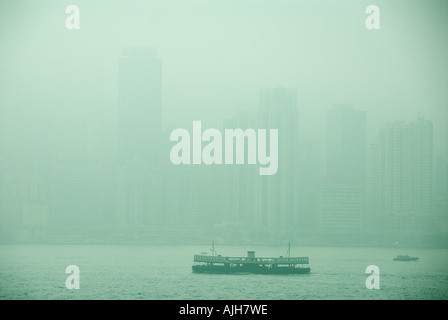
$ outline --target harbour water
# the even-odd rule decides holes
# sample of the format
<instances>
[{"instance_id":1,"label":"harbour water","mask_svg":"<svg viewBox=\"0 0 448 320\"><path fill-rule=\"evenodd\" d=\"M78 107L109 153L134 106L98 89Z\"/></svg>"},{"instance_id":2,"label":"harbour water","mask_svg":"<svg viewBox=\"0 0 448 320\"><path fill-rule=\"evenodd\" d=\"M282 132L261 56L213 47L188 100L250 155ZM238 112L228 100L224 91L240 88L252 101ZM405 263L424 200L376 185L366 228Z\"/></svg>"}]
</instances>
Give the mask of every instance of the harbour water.
<instances>
[{"instance_id":1,"label":"harbour water","mask_svg":"<svg viewBox=\"0 0 448 320\"><path fill-rule=\"evenodd\" d=\"M298 300L311 299L422 299L448 299L448 249L353 248L331 247L291 247L291 256L309 256L311 273L303 275L267 275L245 274L238 275L196 274L192 272L193 255L209 250L209 246L139 245L0 245L0 299L153 299L157 300L174 299L210 299L215 300L238 299ZM264 257L285 255L287 247L249 246L218 246L218 254L234 256L245 256L247 250L255 250L257 256ZM77 265L80 270L80 290L68 290L64 284L69 275L64 272L68 265ZM368 276L365 272L368 265L377 265L380 271L380 290L368 290L365 283ZM407 254L420 257L419 261L401 262L392 260L397 254Z\"/></svg>"}]
</instances>

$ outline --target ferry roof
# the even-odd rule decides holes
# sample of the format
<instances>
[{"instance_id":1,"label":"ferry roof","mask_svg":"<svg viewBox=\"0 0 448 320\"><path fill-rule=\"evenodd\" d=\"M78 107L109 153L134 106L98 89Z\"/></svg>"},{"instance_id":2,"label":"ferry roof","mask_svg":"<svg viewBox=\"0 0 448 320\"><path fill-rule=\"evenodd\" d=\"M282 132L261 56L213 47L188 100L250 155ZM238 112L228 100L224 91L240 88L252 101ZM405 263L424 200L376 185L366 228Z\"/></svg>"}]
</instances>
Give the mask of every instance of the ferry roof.
<instances>
[{"instance_id":1,"label":"ferry roof","mask_svg":"<svg viewBox=\"0 0 448 320\"><path fill-rule=\"evenodd\" d=\"M194 262L220 263L230 263L235 264L233 263L246 264L309 264L309 257L280 257L276 258L258 257L253 258L249 257L224 257L220 256L198 255L194 255Z\"/></svg>"}]
</instances>

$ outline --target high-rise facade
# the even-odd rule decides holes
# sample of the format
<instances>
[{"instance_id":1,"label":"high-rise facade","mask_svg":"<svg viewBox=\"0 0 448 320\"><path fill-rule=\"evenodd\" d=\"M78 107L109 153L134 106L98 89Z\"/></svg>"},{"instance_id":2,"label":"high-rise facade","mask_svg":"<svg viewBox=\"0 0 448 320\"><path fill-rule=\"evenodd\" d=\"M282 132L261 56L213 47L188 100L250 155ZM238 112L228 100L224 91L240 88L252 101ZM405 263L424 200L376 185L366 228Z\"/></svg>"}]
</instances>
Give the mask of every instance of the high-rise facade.
<instances>
[{"instance_id":1,"label":"high-rise facade","mask_svg":"<svg viewBox=\"0 0 448 320\"><path fill-rule=\"evenodd\" d=\"M433 225L432 221L433 155L433 125L431 121L426 120L419 114L415 120L409 122L399 121L389 124L380 130L377 144L372 146L369 163L368 192L368 205L367 228L378 231L391 232L396 234L429 232Z\"/></svg>"},{"instance_id":2,"label":"high-rise facade","mask_svg":"<svg viewBox=\"0 0 448 320\"><path fill-rule=\"evenodd\" d=\"M356 109L351 105L335 105L328 111L327 120L326 175L320 189L319 210L319 222L322 232L326 234L360 234L363 223L364 205L365 164L366 158L365 150L366 140L366 119L365 112Z\"/></svg>"},{"instance_id":3,"label":"high-rise facade","mask_svg":"<svg viewBox=\"0 0 448 320\"><path fill-rule=\"evenodd\" d=\"M339 183L353 183L362 185L365 178L365 169L366 153L365 149L366 143L366 116L364 111L358 110L351 105L344 105L335 105L328 111L327 118L327 176L328 180Z\"/></svg>"},{"instance_id":4,"label":"high-rise facade","mask_svg":"<svg viewBox=\"0 0 448 320\"><path fill-rule=\"evenodd\" d=\"M115 224L120 226L145 227L155 224L160 224L164 199L162 181L163 171L160 167L162 144L162 61L157 56L155 48L124 48L124 56L118 60L118 108L117 131L117 183L115 201Z\"/></svg>"},{"instance_id":5,"label":"high-rise facade","mask_svg":"<svg viewBox=\"0 0 448 320\"><path fill-rule=\"evenodd\" d=\"M261 176L260 205L260 217L258 219L260 226L275 229L293 228L297 223L297 216L296 177L298 134L298 125L297 94L295 89L278 87L276 88L262 89L260 93L259 127L267 130L272 129L278 129L278 171L274 176Z\"/></svg>"},{"instance_id":6,"label":"high-rise facade","mask_svg":"<svg viewBox=\"0 0 448 320\"><path fill-rule=\"evenodd\" d=\"M119 163L136 158L141 158L147 163L156 164L162 129L162 61L157 57L155 49L145 48L125 48L123 57L119 59L118 68L118 150L117 149Z\"/></svg>"}]
</instances>

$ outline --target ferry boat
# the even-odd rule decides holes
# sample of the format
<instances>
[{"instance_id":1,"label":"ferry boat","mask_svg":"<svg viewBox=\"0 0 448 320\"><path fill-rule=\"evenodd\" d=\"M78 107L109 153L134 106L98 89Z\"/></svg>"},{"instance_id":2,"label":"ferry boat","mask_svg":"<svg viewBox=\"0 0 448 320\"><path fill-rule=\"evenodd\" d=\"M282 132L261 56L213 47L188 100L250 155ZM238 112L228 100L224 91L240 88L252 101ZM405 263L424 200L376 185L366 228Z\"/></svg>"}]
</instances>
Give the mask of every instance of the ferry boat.
<instances>
[{"instance_id":1,"label":"ferry boat","mask_svg":"<svg viewBox=\"0 0 448 320\"><path fill-rule=\"evenodd\" d=\"M392 259L395 261L416 261L420 259L417 257L411 257L407 255L399 255Z\"/></svg>"},{"instance_id":2,"label":"ferry boat","mask_svg":"<svg viewBox=\"0 0 448 320\"><path fill-rule=\"evenodd\" d=\"M309 257L290 257L289 255L290 249L288 248L287 257L255 257L255 251L248 251L246 257L234 257L217 255L212 244L212 255L202 254L198 255L194 255L194 264L191 269L195 273L231 274L245 273L264 274L301 274L310 273L309 261Z\"/></svg>"}]
</instances>

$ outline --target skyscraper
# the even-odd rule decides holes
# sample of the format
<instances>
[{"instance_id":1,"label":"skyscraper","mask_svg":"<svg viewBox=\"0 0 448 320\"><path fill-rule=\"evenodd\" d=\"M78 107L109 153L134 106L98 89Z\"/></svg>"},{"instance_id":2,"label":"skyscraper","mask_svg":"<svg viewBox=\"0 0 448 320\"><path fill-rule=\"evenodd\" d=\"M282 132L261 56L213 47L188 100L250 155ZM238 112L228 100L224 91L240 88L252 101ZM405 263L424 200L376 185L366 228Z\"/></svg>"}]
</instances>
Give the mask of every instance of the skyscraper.
<instances>
[{"instance_id":1,"label":"skyscraper","mask_svg":"<svg viewBox=\"0 0 448 320\"><path fill-rule=\"evenodd\" d=\"M234 224L250 226L255 225L257 218L259 196L258 187L259 176L258 172L259 168L255 166L247 164L240 164L234 167L228 166L223 167L220 171L221 176L222 186L228 199L222 203L224 221L230 222ZM248 130L246 129L257 127L257 121L256 117L251 117L246 114L224 120L224 129L237 129ZM245 159L248 159L248 152L247 141L245 141Z\"/></svg>"},{"instance_id":2,"label":"skyscraper","mask_svg":"<svg viewBox=\"0 0 448 320\"><path fill-rule=\"evenodd\" d=\"M144 227L160 222L161 210L163 206L163 188L161 187L162 173L160 169L162 131L162 61L157 57L156 50L151 48L125 48L123 57L118 60L118 108L117 131L117 169L116 208L115 223L121 226Z\"/></svg>"},{"instance_id":3,"label":"skyscraper","mask_svg":"<svg viewBox=\"0 0 448 320\"><path fill-rule=\"evenodd\" d=\"M155 49L145 48L125 48L123 57L119 59L118 70L118 155L119 164L136 157L141 158L147 163L156 164L162 127L162 62L156 55Z\"/></svg>"},{"instance_id":4,"label":"skyscraper","mask_svg":"<svg viewBox=\"0 0 448 320\"><path fill-rule=\"evenodd\" d=\"M426 120L419 114L415 120L409 122L399 121L389 124L380 131L377 144L373 149L371 156L374 160L368 161L373 165L369 171L369 205L368 220L374 225L367 225L375 229L384 229L395 234L429 232L432 227L432 188L433 144L433 125L431 121Z\"/></svg>"},{"instance_id":5,"label":"skyscraper","mask_svg":"<svg viewBox=\"0 0 448 320\"><path fill-rule=\"evenodd\" d=\"M445 236L448 235L448 161L444 158L438 156L435 160L434 171L434 178L433 197L434 201L433 210L435 220L435 224L436 228L435 232L444 234Z\"/></svg>"},{"instance_id":6,"label":"skyscraper","mask_svg":"<svg viewBox=\"0 0 448 320\"><path fill-rule=\"evenodd\" d=\"M319 208L320 214L319 222L323 232L327 234L360 234L362 225L364 206L365 165L366 157L365 153L366 137L366 120L364 111L357 110L351 105L335 105L327 113L327 170L325 180L321 187Z\"/></svg>"},{"instance_id":7,"label":"skyscraper","mask_svg":"<svg viewBox=\"0 0 448 320\"><path fill-rule=\"evenodd\" d=\"M76 232L86 229L95 229L100 228L103 222L102 209L102 196L100 176L100 168L96 162L90 159L83 159L61 158L56 162L51 184L52 188L51 211L50 224L56 229Z\"/></svg>"},{"instance_id":8,"label":"skyscraper","mask_svg":"<svg viewBox=\"0 0 448 320\"><path fill-rule=\"evenodd\" d=\"M265 227L282 229L291 228L297 223L296 200L296 166L298 134L298 124L297 97L296 90L288 88L279 87L277 88L261 89L260 96L259 127L265 129L278 129L278 172L274 175L261 177L261 209L259 223Z\"/></svg>"},{"instance_id":9,"label":"skyscraper","mask_svg":"<svg viewBox=\"0 0 448 320\"><path fill-rule=\"evenodd\" d=\"M329 181L340 183L346 182L362 184L365 178L366 144L366 120L365 111L357 110L351 105L335 105L328 111L327 118L327 177Z\"/></svg>"},{"instance_id":10,"label":"skyscraper","mask_svg":"<svg viewBox=\"0 0 448 320\"><path fill-rule=\"evenodd\" d=\"M320 149L319 142L315 140L305 139L307 140L301 139L298 143L298 159L296 176L297 176L296 182L297 186L296 194L297 200L298 223L297 228L304 237L308 235L315 235L318 224L318 207L319 185L322 178L321 167L321 159L319 149Z\"/></svg>"}]
</instances>

